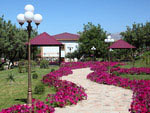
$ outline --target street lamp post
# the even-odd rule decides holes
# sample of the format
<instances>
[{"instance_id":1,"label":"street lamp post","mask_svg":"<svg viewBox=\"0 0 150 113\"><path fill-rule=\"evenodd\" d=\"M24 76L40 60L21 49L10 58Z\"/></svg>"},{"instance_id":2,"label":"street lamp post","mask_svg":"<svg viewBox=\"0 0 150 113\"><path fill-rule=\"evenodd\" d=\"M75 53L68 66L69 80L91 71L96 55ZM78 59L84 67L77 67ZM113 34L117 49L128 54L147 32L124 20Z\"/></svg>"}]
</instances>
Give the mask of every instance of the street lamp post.
<instances>
[{"instance_id":1,"label":"street lamp post","mask_svg":"<svg viewBox=\"0 0 150 113\"><path fill-rule=\"evenodd\" d=\"M95 52L96 48L94 46L90 49L94 52L93 57L93 62L95 57Z\"/></svg>"},{"instance_id":2,"label":"street lamp post","mask_svg":"<svg viewBox=\"0 0 150 113\"><path fill-rule=\"evenodd\" d=\"M109 43L109 47L110 45L110 43L114 42L114 39L110 36L112 35L107 36L107 39L104 40L106 41L104 42ZM110 53L112 50L113 49L109 49L108 53L109 63L108 71L110 75Z\"/></svg>"},{"instance_id":3,"label":"street lamp post","mask_svg":"<svg viewBox=\"0 0 150 113\"><path fill-rule=\"evenodd\" d=\"M17 15L17 19L18 23L22 26L26 21L28 24L27 28L28 34L28 90L27 99L27 103L30 107L32 104L32 90L31 75L31 58L30 60L31 52L31 47L30 40L32 28L31 24L33 20L37 26L41 23L42 19L42 16L39 14L35 14L34 16L34 7L31 5L26 5L24 9L25 9L25 14L19 14Z\"/></svg>"},{"instance_id":4,"label":"street lamp post","mask_svg":"<svg viewBox=\"0 0 150 113\"><path fill-rule=\"evenodd\" d=\"M72 51L73 47L68 47L68 48L70 51L70 63L71 61L71 49Z\"/></svg>"}]
</instances>

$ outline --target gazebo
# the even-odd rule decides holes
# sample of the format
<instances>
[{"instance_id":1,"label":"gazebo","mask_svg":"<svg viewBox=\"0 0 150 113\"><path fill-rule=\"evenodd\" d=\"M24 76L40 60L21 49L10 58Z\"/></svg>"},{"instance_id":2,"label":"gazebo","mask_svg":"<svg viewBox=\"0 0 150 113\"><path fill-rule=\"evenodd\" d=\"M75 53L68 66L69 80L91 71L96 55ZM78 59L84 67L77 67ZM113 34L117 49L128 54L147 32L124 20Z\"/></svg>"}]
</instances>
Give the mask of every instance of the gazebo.
<instances>
[{"instance_id":1,"label":"gazebo","mask_svg":"<svg viewBox=\"0 0 150 113\"><path fill-rule=\"evenodd\" d=\"M130 49L137 48L133 46L125 41L121 39L117 41L112 44L109 48L114 49Z\"/></svg>"},{"instance_id":2,"label":"gazebo","mask_svg":"<svg viewBox=\"0 0 150 113\"><path fill-rule=\"evenodd\" d=\"M121 39L115 42L109 47L110 49L131 49L131 52L132 52L132 49L135 49L136 47L133 46L127 42ZM133 54L133 53L132 54Z\"/></svg>"},{"instance_id":3,"label":"gazebo","mask_svg":"<svg viewBox=\"0 0 150 113\"><path fill-rule=\"evenodd\" d=\"M30 40L31 46L31 47L34 46L58 46L59 48L59 64L61 64L61 46L63 46L63 44L55 39L54 37L49 35L48 33L44 32L39 35Z\"/></svg>"}]
</instances>

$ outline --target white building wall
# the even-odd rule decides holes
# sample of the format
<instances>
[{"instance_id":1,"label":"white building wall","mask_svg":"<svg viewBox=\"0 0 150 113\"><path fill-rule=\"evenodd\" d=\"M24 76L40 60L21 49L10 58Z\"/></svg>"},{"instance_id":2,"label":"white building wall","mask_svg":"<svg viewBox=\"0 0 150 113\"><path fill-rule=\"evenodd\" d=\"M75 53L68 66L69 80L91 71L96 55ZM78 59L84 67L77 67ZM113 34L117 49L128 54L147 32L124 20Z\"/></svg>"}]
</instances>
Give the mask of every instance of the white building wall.
<instances>
[{"instance_id":1,"label":"white building wall","mask_svg":"<svg viewBox=\"0 0 150 113\"><path fill-rule=\"evenodd\" d=\"M61 44L64 44L64 50L61 51L61 57L65 57L66 54L72 52L70 53L74 52L76 49L77 51L78 45L77 41L59 41L63 43ZM53 46L49 46L51 47L46 46L44 47L43 45L43 57L59 57L59 47ZM69 48L71 47L71 52L70 49Z\"/></svg>"},{"instance_id":2,"label":"white building wall","mask_svg":"<svg viewBox=\"0 0 150 113\"><path fill-rule=\"evenodd\" d=\"M70 53L74 52L76 49L77 51L78 45L77 41L62 41L61 40L62 44L66 45L64 47L65 49L64 54L66 54L62 56L62 57L66 57L64 56L68 53L72 52ZM71 48L71 52L70 50L69 48Z\"/></svg>"},{"instance_id":3,"label":"white building wall","mask_svg":"<svg viewBox=\"0 0 150 113\"><path fill-rule=\"evenodd\" d=\"M49 47L45 46L44 48L43 46L43 57L59 57L59 47L54 46L56 47L52 46Z\"/></svg>"}]
</instances>

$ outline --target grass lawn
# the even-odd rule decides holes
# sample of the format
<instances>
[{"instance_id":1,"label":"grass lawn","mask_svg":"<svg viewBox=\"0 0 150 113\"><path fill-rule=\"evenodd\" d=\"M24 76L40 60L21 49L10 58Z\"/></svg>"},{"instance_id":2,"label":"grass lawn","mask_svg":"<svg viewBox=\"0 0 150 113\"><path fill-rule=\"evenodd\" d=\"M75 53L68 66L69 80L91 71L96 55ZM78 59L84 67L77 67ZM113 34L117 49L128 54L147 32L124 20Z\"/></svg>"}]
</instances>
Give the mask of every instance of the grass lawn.
<instances>
[{"instance_id":1,"label":"grass lawn","mask_svg":"<svg viewBox=\"0 0 150 113\"><path fill-rule=\"evenodd\" d=\"M150 80L150 75L133 75L124 74L120 75L121 77L128 78L131 80Z\"/></svg>"},{"instance_id":2,"label":"grass lawn","mask_svg":"<svg viewBox=\"0 0 150 113\"><path fill-rule=\"evenodd\" d=\"M27 86L28 82L27 81L27 77L28 73L20 73L18 72L18 68L15 68L15 69L0 71L0 102L0 110L4 108L7 108L15 104L24 104L26 103L27 93ZM44 94L39 95L35 94L34 93L34 87L39 83L42 78L42 75L49 73L52 68L57 69L60 67L56 66L52 66L48 68L50 69L41 69L38 67L35 68L35 72L38 74L38 79L32 79L32 93L33 98L39 99L41 100L45 100L46 96L51 93L55 93L55 89L52 87L45 86L45 90ZM9 73L12 73L14 75L15 81L16 82L11 83L5 78L7 78Z\"/></svg>"},{"instance_id":3,"label":"grass lawn","mask_svg":"<svg viewBox=\"0 0 150 113\"><path fill-rule=\"evenodd\" d=\"M133 75L125 74L121 74L123 75L119 75L125 78L129 78L131 80L150 80L150 75ZM150 66L147 66L143 61L139 60L137 62L136 60L134 67L149 67L150 69ZM128 62L124 64L127 64L123 66L120 67L123 68L129 68L133 67L132 62Z\"/></svg>"},{"instance_id":4,"label":"grass lawn","mask_svg":"<svg viewBox=\"0 0 150 113\"><path fill-rule=\"evenodd\" d=\"M144 62L141 60L137 60L134 65L134 67L150 67L150 65L146 65L145 62ZM129 68L133 67L133 63L131 62L125 62L126 65L120 67L125 68Z\"/></svg>"}]
</instances>

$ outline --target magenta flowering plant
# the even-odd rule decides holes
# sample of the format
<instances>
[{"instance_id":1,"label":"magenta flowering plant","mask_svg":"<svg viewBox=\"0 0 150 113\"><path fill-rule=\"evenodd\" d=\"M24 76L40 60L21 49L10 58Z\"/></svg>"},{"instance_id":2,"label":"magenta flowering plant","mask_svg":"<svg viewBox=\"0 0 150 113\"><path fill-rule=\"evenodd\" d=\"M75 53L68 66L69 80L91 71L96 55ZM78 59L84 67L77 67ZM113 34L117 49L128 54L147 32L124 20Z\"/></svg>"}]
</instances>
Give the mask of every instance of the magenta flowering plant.
<instances>
[{"instance_id":1,"label":"magenta flowering plant","mask_svg":"<svg viewBox=\"0 0 150 113\"><path fill-rule=\"evenodd\" d=\"M58 70L50 73L44 76L42 80L43 83L49 85L49 86L53 86L55 87L57 91L56 94L49 94L47 97L46 102L47 104L52 106L55 107L63 107L67 105L76 104L77 104L78 101L82 100L87 99L87 94L85 93L85 89L83 87L79 86L76 85L76 84L69 81L59 79L61 78L59 77L65 76L72 73L71 68L70 66L72 65L75 70L75 66L77 68L79 68L79 65L73 64L74 63L68 64L67 62L67 66L66 68L64 64L59 70ZM80 67L85 66L85 64L83 64L79 63L81 64Z\"/></svg>"},{"instance_id":2,"label":"magenta flowering plant","mask_svg":"<svg viewBox=\"0 0 150 113\"><path fill-rule=\"evenodd\" d=\"M11 107L6 109L2 109L2 111L0 113L30 113L28 112L32 111L32 113L54 113L54 111L55 111L53 107L50 106L39 100L37 100L33 99L32 102L32 106L30 107L27 105L26 104L22 105L15 105Z\"/></svg>"},{"instance_id":3,"label":"magenta flowering plant","mask_svg":"<svg viewBox=\"0 0 150 113\"><path fill-rule=\"evenodd\" d=\"M150 68L140 67L141 68L137 68L133 67L135 68L128 68L130 69L126 68L122 68L118 69L118 72L121 74L134 74L138 75L143 74L150 74Z\"/></svg>"}]
</instances>

